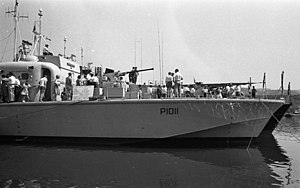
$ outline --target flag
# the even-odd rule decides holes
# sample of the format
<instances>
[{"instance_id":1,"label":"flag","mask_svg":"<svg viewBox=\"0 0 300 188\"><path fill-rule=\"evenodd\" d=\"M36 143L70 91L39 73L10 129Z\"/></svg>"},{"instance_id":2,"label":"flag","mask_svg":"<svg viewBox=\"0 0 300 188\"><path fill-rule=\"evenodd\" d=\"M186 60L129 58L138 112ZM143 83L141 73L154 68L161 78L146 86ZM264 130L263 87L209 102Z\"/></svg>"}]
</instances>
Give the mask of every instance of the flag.
<instances>
[{"instance_id":1,"label":"flag","mask_svg":"<svg viewBox=\"0 0 300 188\"><path fill-rule=\"evenodd\" d=\"M31 32L35 33L36 31L36 26L34 24L33 31Z\"/></svg>"},{"instance_id":2,"label":"flag","mask_svg":"<svg viewBox=\"0 0 300 188\"><path fill-rule=\"evenodd\" d=\"M38 34L36 30L36 24L34 24L33 31L32 31L35 35L39 35Z\"/></svg>"},{"instance_id":3,"label":"flag","mask_svg":"<svg viewBox=\"0 0 300 188\"><path fill-rule=\"evenodd\" d=\"M263 89L265 87L266 83L266 73L264 73L263 80Z\"/></svg>"},{"instance_id":4,"label":"flag","mask_svg":"<svg viewBox=\"0 0 300 188\"><path fill-rule=\"evenodd\" d=\"M283 91L283 87L284 75L284 71L282 71L281 76L281 87Z\"/></svg>"}]
</instances>

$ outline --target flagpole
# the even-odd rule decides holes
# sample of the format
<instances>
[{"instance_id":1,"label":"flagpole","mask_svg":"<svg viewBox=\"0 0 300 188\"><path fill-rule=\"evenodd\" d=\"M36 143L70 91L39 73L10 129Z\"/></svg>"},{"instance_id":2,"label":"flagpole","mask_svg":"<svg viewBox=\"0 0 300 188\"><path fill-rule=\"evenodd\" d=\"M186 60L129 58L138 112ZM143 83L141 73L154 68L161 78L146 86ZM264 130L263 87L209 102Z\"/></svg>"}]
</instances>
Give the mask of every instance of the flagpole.
<instances>
[{"instance_id":1,"label":"flagpole","mask_svg":"<svg viewBox=\"0 0 300 188\"><path fill-rule=\"evenodd\" d=\"M263 80L263 98L265 98L265 94L266 82L266 73L264 73Z\"/></svg>"},{"instance_id":2,"label":"flagpole","mask_svg":"<svg viewBox=\"0 0 300 188\"><path fill-rule=\"evenodd\" d=\"M284 86L283 85L284 75L284 71L282 71L281 76L281 97L283 97Z\"/></svg>"},{"instance_id":3,"label":"flagpole","mask_svg":"<svg viewBox=\"0 0 300 188\"><path fill-rule=\"evenodd\" d=\"M64 40L64 58L66 58L66 47L67 37L65 35Z\"/></svg>"},{"instance_id":4,"label":"flagpole","mask_svg":"<svg viewBox=\"0 0 300 188\"><path fill-rule=\"evenodd\" d=\"M143 69L143 61L142 54L143 56L142 52L143 54L142 43L142 36L141 39L141 44L140 49L141 47L140 51L141 49L141 69ZM141 82L142 83L143 82L142 77L142 72L140 76Z\"/></svg>"},{"instance_id":5,"label":"flagpole","mask_svg":"<svg viewBox=\"0 0 300 188\"><path fill-rule=\"evenodd\" d=\"M83 47L81 47L81 58L82 68L83 66Z\"/></svg>"},{"instance_id":6,"label":"flagpole","mask_svg":"<svg viewBox=\"0 0 300 188\"><path fill-rule=\"evenodd\" d=\"M291 95L290 81L288 84L288 95L289 103L293 103L290 101L292 100L291 97L292 93Z\"/></svg>"}]
</instances>

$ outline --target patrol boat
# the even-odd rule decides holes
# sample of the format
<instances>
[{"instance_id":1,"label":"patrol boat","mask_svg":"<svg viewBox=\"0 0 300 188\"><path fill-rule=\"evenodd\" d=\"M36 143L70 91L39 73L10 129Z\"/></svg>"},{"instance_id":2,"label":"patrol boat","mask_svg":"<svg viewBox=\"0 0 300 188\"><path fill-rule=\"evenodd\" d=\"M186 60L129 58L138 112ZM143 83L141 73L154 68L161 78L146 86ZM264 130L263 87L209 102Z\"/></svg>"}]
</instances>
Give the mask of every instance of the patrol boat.
<instances>
[{"instance_id":1,"label":"patrol boat","mask_svg":"<svg viewBox=\"0 0 300 188\"><path fill-rule=\"evenodd\" d=\"M218 99L196 98L156 99L137 99L137 86L132 84L129 93L120 87L116 87L109 82L103 82L101 90L92 86L82 86L74 87L73 101L53 101L53 82L56 75L60 75L63 81L70 71L74 78L81 73L82 69L74 59L58 55L42 55L34 56L24 48L21 56L15 57L15 61L0 63L1 75L11 72L23 82L28 82L30 86L29 93L31 102L0 103L0 139L16 139L20 141L27 141L42 140L79 142L92 141L99 143L129 143L153 140L174 140L182 142L184 140L197 140L220 141L226 143L237 140L251 141L264 135L271 134L290 105L283 100L253 99ZM47 74L48 83L44 102L39 102L38 98L40 94L38 84L41 76ZM39 32L38 37L41 41L42 36ZM94 95L93 101L88 99ZM61 89L65 86L61 84ZM104 96L99 98L94 96Z\"/></svg>"}]
</instances>

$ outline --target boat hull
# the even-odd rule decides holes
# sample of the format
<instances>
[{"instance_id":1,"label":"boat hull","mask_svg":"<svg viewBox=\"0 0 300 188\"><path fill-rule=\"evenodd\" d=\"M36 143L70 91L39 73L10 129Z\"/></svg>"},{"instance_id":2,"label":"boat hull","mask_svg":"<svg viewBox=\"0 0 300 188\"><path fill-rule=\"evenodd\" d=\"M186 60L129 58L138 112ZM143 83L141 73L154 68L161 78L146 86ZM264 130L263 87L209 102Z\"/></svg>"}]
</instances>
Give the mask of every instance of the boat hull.
<instances>
[{"instance_id":1,"label":"boat hull","mask_svg":"<svg viewBox=\"0 0 300 188\"><path fill-rule=\"evenodd\" d=\"M116 139L137 139L144 140L155 139L186 138L190 139L201 138L231 139L254 138L258 137L274 113L284 105L284 102L275 100L233 99L178 99L152 100L117 100L64 102L22 103L0 104L0 136L5 137L18 137L22 138L33 137L39 138L43 137L54 138L82 138L91 139L95 138Z\"/></svg>"}]
</instances>

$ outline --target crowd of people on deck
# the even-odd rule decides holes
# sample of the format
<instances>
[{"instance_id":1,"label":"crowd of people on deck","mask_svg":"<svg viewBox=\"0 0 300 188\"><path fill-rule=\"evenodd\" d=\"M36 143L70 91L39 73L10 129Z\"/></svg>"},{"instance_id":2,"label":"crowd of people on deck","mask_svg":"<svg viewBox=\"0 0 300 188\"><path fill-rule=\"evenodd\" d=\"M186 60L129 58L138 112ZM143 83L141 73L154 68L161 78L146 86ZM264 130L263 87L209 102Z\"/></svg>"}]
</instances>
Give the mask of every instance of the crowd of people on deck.
<instances>
[{"instance_id":1,"label":"crowd of people on deck","mask_svg":"<svg viewBox=\"0 0 300 188\"><path fill-rule=\"evenodd\" d=\"M29 91L30 85L27 81L23 81L20 77L16 77L11 71L7 74L2 74L0 81L0 103L21 102L26 102L30 101ZM99 81L98 77L93 74L88 74L84 76L80 75L77 77L76 84L73 84L72 73L68 73L68 75L65 80L65 82L60 80L60 75L56 75L56 76L52 84L51 82L52 96L52 100L57 102L57 97L61 95L61 100L66 101L71 101L73 94L73 85L79 86L90 85L97 86L99 85ZM42 103L45 99L45 93L48 86L48 79L45 73L39 81L38 90L39 92L38 101ZM65 86L61 92L60 90L60 86L63 82Z\"/></svg>"},{"instance_id":2,"label":"crowd of people on deck","mask_svg":"<svg viewBox=\"0 0 300 188\"><path fill-rule=\"evenodd\" d=\"M196 84L183 85L183 76L180 74L178 69L175 69L175 73L169 72L165 78L165 85L151 86L146 87L145 83L143 86L139 85L140 98L145 98L145 94L150 94L150 98L173 98L186 97L209 98L214 98L218 99L225 98L241 98L246 97L240 86L229 85L225 86L216 87L216 86L212 87L207 85L200 85ZM253 85L251 90L250 86L248 89L249 97L256 98L257 91Z\"/></svg>"},{"instance_id":3,"label":"crowd of people on deck","mask_svg":"<svg viewBox=\"0 0 300 188\"><path fill-rule=\"evenodd\" d=\"M11 72L7 73L9 74L2 74L0 82L0 101L1 103L18 102L24 102L29 100L29 90L30 84L29 86L28 82L21 83L20 81L20 77L15 77L15 75Z\"/></svg>"},{"instance_id":4,"label":"crowd of people on deck","mask_svg":"<svg viewBox=\"0 0 300 188\"><path fill-rule=\"evenodd\" d=\"M175 69L174 73L170 72L168 74L165 79L165 85L163 85L153 86L154 85L147 86L145 82L144 85L139 85L139 98L172 98L177 97L177 98L189 95L186 93L190 93L190 95L195 93L195 88L192 86L188 87L184 87L183 84L183 77L179 71L179 69Z\"/></svg>"},{"instance_id":5,"label":"crowd of people on deck","mask_svg":"<svg viewBox=\"0 0 300 188\"><path fill-rule=\"evenodd\" d=\"M96 87L99 86L99 80L98 76L93 73L90 73L86 75L78 75L77 78L76 82L76 86L81 86L92 85Z\"/></svg>"},{"instance_id":6,"label":"crowd of people on deck","mask_svg":"<svg viewBox=\"0 0 300 188\"><path fill-rule=\"evenodd\" d=\"M230 84L230 85L225 86L213 87L209 87L206 85L197 87L194 96L198 97L209 98L214 98L218 99L227 98L244 98L246 97L240 86L236 85L236 86ZM256 95L257 91L253 85L252 89L248 88L249 97L250 95L252 98L256 98Z\"/></svg>"},{"instance_id":7,"label":"crowd of people on deck","mask_svg":"<svg viewBox=\"0 0 300 188\"><path fill-rule=\"evenodd\" d=\"M183 76L180 74L179 69L175 69L174 73L170 72L168 74L165 78L165 84L163 85L142 85L138 85L139 98L177 98L182 97L225 98L233 98L244 97L244 93L241 91L241 87L229 85L222 87L211 87L194 84L187 85L183 85ZM51 84L52 94L52 100L56 101L58 96L60 96L62 101L71 101L73 94L73 85L80 86L84 86L91 85L98 88L100 84L98 76L92 73L77 76L76 82L73 83L72 73L68 73L68 75L65 79L65 82L61 81L59 75L57 75ZM25 102L30 101L29 91L30 85L27 81L21 83L20 77L17 78L11 71L7 74L2 74L0 82L0 102ZM39 82L39 90L40 94L38 100L42 103L45 99L45 94L48 84L47 85L48 80L47 75L43 75ZM136 82L135 78L129 82L125 82L122 76L115 80L113 87L119 87L124 88L125 91L129 91L129 85L137 83ZM257 91L253 85L252 89L249 87L249 94L252 98L256 98ZM60 92L60 85L64 82L65 86Z\"/></svg>"},{"instance_id":8,"label":"crowd of people on deck","mask_svg":"<svg viewBox=\"0 0 300 188\"><path fill-rule=\"evenodd\" d=\"M186 97L207 98L213 98L217 99L228 98L242 98L246 97L244 93L242 92L240 87L222 87L210 88L207 86L197 86L194 84L188 85L184 85L180 86L180 90L181 91L177 92L177 88L175 89L174 85L169 88L166 87L166 85L160 86L162 85L155 86L149 85L151 86L146 86L145 84L143 85L139 85L139 98L148 98L144 96L146 95L144 94L150 94L150 98L169 98ZM253 98L256 98L256 93L257 91L254 86L253 87L249 92L249 96Z\"/></svg>"},{"instance_id":9,"label":"crowd of people on deck","mask_svg":"<svg viewBox=\"0 0 300 188\"><path fill-rule=\"evenodd\" d=\"M146 82L142 85L138 85L139 94L139 98L169 98L190 97L194 97L215 98L237 98L246 96L241 90L240 86L227 85L226 87L211 87L194 84L186 85L183 84L183 77L179 71L179 69L175 69L174 73L170 72L168 74L165 78L165 85L146 85ZM100 84L98 76L92 73L85 75L78 75L75 86L79 86L92 85L98 87ZM119 87L124 88L125 91L129 91L129 84L136 84L136 77L128 81L130 82L125 82L122 77L117 76L114 80L114 87ZM256 93L257 91L254 86L251 90L249 87L249 94L252 98L256 98ZM66 100L70 100L72 95L71 91L68 89L62 93L69 93ZM72 87L66 79L66 88ZM71 75L68 76L71 77Z\"/></svg>"}]
</instances>

